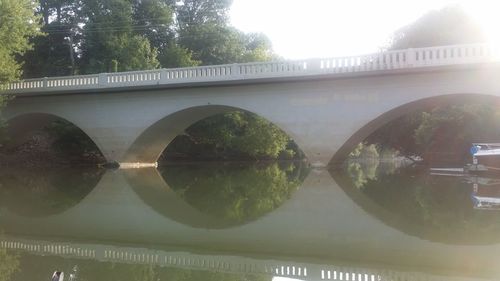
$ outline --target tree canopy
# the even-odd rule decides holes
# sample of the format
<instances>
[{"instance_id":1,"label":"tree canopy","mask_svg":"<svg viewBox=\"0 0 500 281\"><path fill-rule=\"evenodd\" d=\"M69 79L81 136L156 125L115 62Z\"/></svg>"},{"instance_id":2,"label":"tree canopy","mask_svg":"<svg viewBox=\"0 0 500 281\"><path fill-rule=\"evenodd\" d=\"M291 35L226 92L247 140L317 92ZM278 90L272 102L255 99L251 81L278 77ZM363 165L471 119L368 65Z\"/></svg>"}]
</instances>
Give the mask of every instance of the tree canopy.
<instances>
[{"instance_id":1,"label":"tree canopy","mask_svg":"<svg viewBox=\"0 0 500 281\"><path fill-rule=\"evenodd\" d=\"M7 84L19 78L23 72L21 70L22 64L15 59L21 55L31 48L30 38L41 34L39 28L39 19L34 12L35 6L34 2L27 0L0 0L0 89ZM3 138L5 125L4 121L0 117L0 147ZM0 110L5 104L6 98L0 95Z\"/></svg>"},{"instance_id":2,"label":"tree canopy","mask_svg":"<svg viewBox=\"0 0 500 281\"><path fill-rule=\"evenodd\" d=\"M393 35L390 41L389 49L402 49L423 47L486 42L484 33L478 23L468 16L466 12L458 5L452 6L448 6L440 10L431 11L418 19L414 22L396 31Z\"/></svg>"},{"instance_id":3,"label":"tree canopy","mask_svg":"<svg viewBox=\"0 0 500 281\"><path fill-rule=\"evenodd\" d=\"M16 60L16 56L22 55L31 48L29 38L40 34L39 27L39 19L34 13L35 3L29 0L0 0L0 42L3 42L0 45L0 85L10 82L19 78L21 74L21 64Z\"/></svg>"},{"instance_id":4,"label":"tree canopy","mask_svg":"<svg viewBox=\"0 0 500 281\"><path fill-rule=\"evenodd\" d=\"M48 36L33 40L34 50L24 56L26 78L60 75L85 74L104 72L152 69L159 67L175 67L268 60L274 57L269 40L261 34L245 34L231 27L228 22L228 12L232 1L224 0L193 0L183 1L161 0L110 0L100 1L92 0L78 1L56 0L42 0L36 10L43 23L43 30Z\"/></svg>"}]
</instances>

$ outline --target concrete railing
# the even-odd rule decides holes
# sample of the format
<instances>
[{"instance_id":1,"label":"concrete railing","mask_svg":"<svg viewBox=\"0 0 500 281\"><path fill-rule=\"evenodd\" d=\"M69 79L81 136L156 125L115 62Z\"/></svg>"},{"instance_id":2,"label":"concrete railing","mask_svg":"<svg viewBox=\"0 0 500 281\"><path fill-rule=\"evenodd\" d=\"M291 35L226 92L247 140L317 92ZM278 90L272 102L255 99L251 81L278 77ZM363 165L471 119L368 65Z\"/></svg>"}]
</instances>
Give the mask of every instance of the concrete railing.
<instances>
[{"instance_id":1,"label":"concrete railing","mask_svg":"<svg viewBox=\"0 0 500 281\"><path fill-rule=\"evenodd\" d=\"M468 45L456 45L389 51L366 55L308 60L249 63L208 66L128 72L106 73L92 75L42 78L38 79L31 79L12 83L4 88L2 94L12 94L30 92L50 92L92 89L163 85L186 84L205 82L221 82L238 80L312 76L326 74L352 73L425 67L496 62L498 58L489 45L481 44L470 44Z\"/></svg>"},{"instance_id":2,"label":"concrete railing","mask_svg":"<svg viewBox=\"0 0 500 281\"><path fill-rule=\"evenodd\" d=\"M141 264L199 270L205 270L228 273L240 273L259 274L271 276L278 276L302 280L335 280L368 281L396 280L405 281L467 281L478 280L473 278L465 278L449 277L413 272L408 272L377 268L365 268L354 266L341 266L318 264L288 262L233 256L205 255L182 252L169 252L161 250L100 245L65 243L38 241L10 238L0 238L0 248L15 250L46 256L54 256L95 260L106 262L133 264Z\"/></svg>"}]
</instances>

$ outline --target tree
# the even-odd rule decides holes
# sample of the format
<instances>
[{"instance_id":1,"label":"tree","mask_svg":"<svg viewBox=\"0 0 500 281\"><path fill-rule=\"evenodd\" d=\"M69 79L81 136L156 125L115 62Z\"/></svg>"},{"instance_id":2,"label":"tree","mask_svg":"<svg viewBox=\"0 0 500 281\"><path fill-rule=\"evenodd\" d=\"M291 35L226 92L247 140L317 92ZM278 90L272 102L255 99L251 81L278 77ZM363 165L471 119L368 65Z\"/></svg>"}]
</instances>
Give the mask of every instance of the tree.
<instances>
[{"instance_id":1,"label":"tree","mask_svg":"<svg viewBox=\"0 0 500 281\"><path fill-rule=\"evenodd\" d=\"M179 31L179 44L183 47L191 51L195 60L199 60L204 65L251 62L256 61L269 61L275 57L271 50L271 45L268 39L262 34L245 34L229 26L223 26L211 23L207 23L202 25L187 26Z\"/></svg>"},{"instance_id":2,"label":"tree","mask_svg":"<svg viewBox=\"0 0 500 281\"><path fill-rule=\"evenodd\" d=\"M81 9L81 17L87 19L83 29L82 56L80 64L83 73L89 73L107 72L116 67L118 71L126 71L158 68L159 64L157 58L157 50L151 47L150 42L145 36L134 34L134 27L133 8L130 1L126 0L111 0L105 1L90 0L83 2Z\"/></svg>"},{"instance_id":3,"label":"tree","mask_svg":"<svg viewBox=\"0 0 500 281\"><path fill-rule=\"evenodd\" d=\"M271 50L271 45L269 40L262 34L245 34L229 26L228 21L229 18L228 13L232 0L188 0L176 5L176 14L178 21L178 29L179 45L191 51L194 59L199 61L204 65L248 62L255 61L268 61L275 57Z\"/></svg>"},{"instance_id":4,"label":"tree","mask_svg":"<svg viewBox=\"0 0 500 281\"><path fill-rule=\"evenodd\" d=\"M193 59L191 51L186 48L180 46L175 42L168 45L163 49L161 51L159 55L159 59L161 66L166 68L187 67L197 66L202 62L197 60Z\"/></svg>"},{"instance_id":5,"label":"tree","mask_svg":"<svg viewBox=\"0 0 500 281\"><path fill-rule=\"evenodd\" d=\"M276 159L283 153L289 154L293 158L298 151L292 151L290 144L292 141L289 136L275 125L261 117L247 112L238 111L228 112L229 113L215 115L200 121L187 128L184 135L180 136L173 140L164 153L164 155L167 159L172 156L179 153L186 155L190 158L213 159Z\"/></svg>"},{"instance_id":6,"label":"tree","mask_svg":"<svg viewBox=\"0 0 500 281\"><path fill-rule=\"evenodd\" d=\"M151 47L161 50L167 47L169 43L173 40L175 34L171 27L173 26L174 20L173 8L169 4L169 3L163 0L144 0L140 1L133 1L133 19L134 27L138 28L143 36L149 40Z\"/></svg>"},{"instance_id":7,"label":"tree","mask_svg":"<svg viewBox=\"0 0 500 281\"><path fill-rule=\"evenodd\" d=\"M41 34L40 30L39 19L34 13L35 3L29 0L0 0L0 42L3 42L0 45L0 85L3 85L19 78L21 74L21 64L16 61L16 56L22 55L32 47L28 39Z\"/></svg>"},{"instance_id":8,"label":"tree","mask_svg":"<svg viewBox=\"0 0 500 281\"><path fill-rule=\"evenodd\" d=\"M25 62L24 67L24 78L59 76L63 76L75 74L76 70L76 58L77 60L76 46L81 36L78 31L78 14L75 12L78 8L78 1L62 0L42 0L37 10L37 14L43 19L42 31L47 35L42 37L37 37L32 40L34 48L26 53L22 60Z\"/></svg>"},{"instance_id":9,"label":"tree","mask_svg":"<svg viewBox=\"0 0 500 281\"><path fill-rule=\"evenodd\" d=\"M206 25L207 24L219 26L226 26L229 18L228 13L233 0L185 0L176 5L176 12L180 30L187 28Z\"/></svg>"},{"instance_id":10,"label":"tree","mask_svg":"<svg viewBox=\"0 0 500 281\"><path fill-rule=\"evenodd\" d=\"M9 83L19 78L22 73L21 68L22 64L16 61L16 57L22 55L32 47L28 39L41 34L39 27L39 19L34 13L35 3L29 0L0 0L0 85L0 89ZM5 123L0 119L0 146L2 141L2 135L1 130L5 127ZM0 110L5 105L6 99L0 95Z\"/></svg>"},{"instance_id":11,"label":"tree","mask_svg":"<svg viewBox=\"0 0 500 281\"><path fill-rule=\"evenodd\" d=\"M485 36L479 25L469 17L465 11L459 6L449 6L437 11L432 11L423 16L413 23L402 28L395 32L391 39L389 49L402 49L424 47L446 45L474 43L486 42Z\"/></svg>"}]
</instances>

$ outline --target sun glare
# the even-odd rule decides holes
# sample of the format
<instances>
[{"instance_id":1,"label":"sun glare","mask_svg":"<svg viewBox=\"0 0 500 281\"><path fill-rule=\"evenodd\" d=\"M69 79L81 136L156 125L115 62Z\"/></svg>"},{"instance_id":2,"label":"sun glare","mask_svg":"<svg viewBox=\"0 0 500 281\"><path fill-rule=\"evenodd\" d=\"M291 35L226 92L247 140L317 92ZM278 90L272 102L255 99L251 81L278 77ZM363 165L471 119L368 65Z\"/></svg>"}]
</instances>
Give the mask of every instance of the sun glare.
<instances>
[{"instance_id":1,"label":"sun glare","mask_svg":"<svg viewBox=\"0 0 500 281\"><path fill-rule=\"evenodd\" d=\"M435 0L403 1L389 0L371 1L353 0L347 1L311 0L306 3L301 0L235 0L231 12L231 17L233 25L246 32L262 32L268 36L272 42L275 51L281 56L288 59L296 59L316 57L327 57L356 55L374 52L386 46L391 35L400 28L413 22L421 16L432 10L437 10L449 5L457 4L462 6L466 12L482 26L491 44L500 50L500 17L497 13L500 9L500 2L494 1L462 0Z\"/></svg>"},{"instance_id":2,"label":"sun glare","mask_svg":"<svg viewBox=\"0 0 500 281\"><path fill-rule=\"evenodd\" d=\"M500 2L492 1L476 1L475 3L471 3L467 5L464 5L465 10L469 13L472 18L481 26L487 38L489 44L491 44L495 52L496 56L500 58L500 17L498 13L500 9Z\"/></svg>"},{"instance_id":3,"label":"sun glare","mask_svg":"<svg viewBox=\"0 0 500 281\"><path fill-rule=\"evenodd\" d=\"M481 27L484 32L488 42L492 48L493 54L496 58L500 59L500 18L498 14L498 10L500 9L500 2L494 1L478 1L472 2L468 1L467 3L462 4L464 8L469 14Z\"/></svg>"}]
</instances>

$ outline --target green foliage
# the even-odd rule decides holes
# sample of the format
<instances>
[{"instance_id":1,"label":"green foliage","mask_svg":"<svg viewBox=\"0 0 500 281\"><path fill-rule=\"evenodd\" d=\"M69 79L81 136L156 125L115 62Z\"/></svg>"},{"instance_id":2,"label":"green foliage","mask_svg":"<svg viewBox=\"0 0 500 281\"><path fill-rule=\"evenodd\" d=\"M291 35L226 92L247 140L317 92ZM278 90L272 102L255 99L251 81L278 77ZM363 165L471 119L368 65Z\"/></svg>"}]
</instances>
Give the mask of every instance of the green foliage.
<instances>
[{"instance_id":1,"label":"green foliage","mask_svg":"<svg viewBox=\"0 0 500 281\"><path fill-rule=\"evenodd\" d=\"M172 189L188 203L202 212L233 223L241 223L250 221L258 218L282 205L300 185L308 172L300 166L293 164L285 168L275 163L268 165L233 165L227 166L223 165L197 166L170 166L161 172L166 181Z\"/></svg>"},{"instance_id":2,"label":"green foliage","mask_svg":"<svg viewBox=\"0 0 500 281\"><path fill-rule=\"evenodd\" d=\"M379 154L377 146L373 144L359 143L349 155L350 158L372 159L377 159L379 158Z\"/></svg>"},{"instance_id":3,"label":"green foliage","mask_svg":"<svg viewBox=\"0 0 500 281\"><path fill-rule=\"evenodd\" d=\"M460 105L444 106L436 107L432 111L422 113L422 120L414 135L419 150L417 151L422 155L438 152L457 155L458 159L462 161L469 158L468 149L472 142L492 142L500 139L500 130L497 129L500 122L500 111L496 104L476 102Z\"/></svg>"},{"instance_id":4,"label":"green foliage","mask_svg":"<svg viewBox=\"0 0 500 281\"><path fill-rule=\"evenodd\" d=\"M37 37L32 40L34 48L26 53L22 59L24 62L24 77L38 77L61 76L74 74L76 70L75 61L77 57L75 53L75 41L82 37L77 32L77 18L78 14L74 12L77 8L78 2L67 0L42 0L37 10L37 14L43 19L42 31L47 35L43 37Z\"/></svg>"},{"instance_id":5,"label":"green foliage","mask_svg":"<svg viewBox=\"0 0 500 281\"><path fill-rule=\"evenodd\" d=\"M167 48L163 49L159 56L159 60L162 67L170 68L198 66L201 62L193 59L191 51L178 45L174 44L170 44Z\"/></svg>"},{"instance_id":6,"label":"green foliage","mask_svg":"<svg viewBox=\"0 0 500 281\"><path fill-rule=\"evenodd\" d=\"M446 45L474 43L484 42L485 38L484 33L476 22L474 22L460 6L450 6L438 11L432 11L423 16L413 23L398 30L393 36L390 43L390 49L402 49L424 47Z\"/></svg>"},{"instance_id":7,"label":"green foliage","mask_svg":"<svg viewBox=\"0 0 500 281\"><path fill-rule=\"evenodd\" d=\"M355 161L349 161L347 165L347 172L351 178L354 186L359 189L361 189L371 180L377 180L377 169L379 165L379 161L376 161L372 159L371 160L367 160L359 162Z\"/></svg>"},{"instance_id":8,"label":"green foliage","mask_svg":"<svg viewBox=\"0 0 500 281\"><path fill-rule=\"evenodd\" d=\"M410 112L405 115L395 119L389 122L371 134L365 141L366 143L375 144L383 149L391 149L397 151L403 156L412 157L420 154L417 148L417 144L414 136L414 132L420 125L422 117L422 111L416 111L414 112Z\"/></svg>"},{"instance_id":9,"label":"green foliage","mask_svg":"<svg viewBox=\"0 0 500 281\"><path fill-rule=\"evenodd\" d=\"M23 67L24 77L35 77L64 76L73 74L74 68L72 62L74 59L71 52L69 42L66 38L69 36L69 32L61 32L60 30L66 28L64 23L54 22L53 23L43 26L42 30L48 36L37 37L32 40L34 46L33 50L28 51L23 57L24 65Z\"/></svg>"},{"instance_id":10,"label":"green foliage","mask_svg":"<svg viewBox=\"0 0 500 281\"><path fill-rule=\"evenodd\" d=\"M4 85L9 82L18 79L21 74L21 65L16 60L16 56L22 55L32 47L29 42L29 38L41 34L39 30L39 18L34 14L35 2L28 0L0 0L0 42L3 42L0 45L0 86Z\"/></svg>"},{"instance_id":11,"label":"green foliage","mask_svg":"<svg viewBox=\"0 0 500 281\"><path fill-rule=\"evenodd\" d=\"M159 67L181 67L212 64L219 64L269 60L274 58L269 40L263 34L245 34L229 26L228 21L228 12L232 1L224 0L191 0L183 1L161 0L113 0L99 1L95 0L79 1L57 0L42 0L36 10L43 22L43 30L49 36L32 40L36 48L21 59L25 62L25 77L36 77L70 75L77 73L92 73L112 71L122 71L152 69Z\"/></svg>"},{"instance_id":12,"label":"green foliage","mask_svg":"<svg viewBox=\"0 0 500 281\"><path fill-rule=\"evenodd\" d=\"M214 24L202 24L188 27L180 30L180 45L192 51L194 59L201 61L205 65L232 63L239 63L255 61L264 61L271 60L274 56L270 49L270 43L267 38L260 34L244 34L233 28L226 26L222 26Z\"/></svg>"},{"instance_id":13,"label":"green foliage","mask_svg":"<svg viewBox=\"0 0 500 281\"><path fill-rule=\"evenodd\" d=\"M19 78L21 74L21 64L16 61L16 57L22 55L32 47L29 42L29 38L42 34L39 30L39 18L34 13L35 3L29 0L0 0L0 86L0 90L9 83ZM2 142L5 138L5 121L0 117L0 148ZM4 107L7 100L6 96L0 96L0 113L3 106Z\"/></svg>"},{"instance_id":14,"label":"green foliage","mask_svg":"<svg viewBox=\"0 0 500 281\"><path fill-rule=\"evenodd\" d=\"M135 29L140 28L140 34L147 38L152 48L159 50L163 50L169 47L169 44L172 45L175 34L172 29L174 14L172 4L169 5L169 1L161 0L142 0L140 1L132 1L133 9L133 21Z\"/></svg>"},{"instance_id":15,"label":"green foliage","mask_svg":"<svg viewBox=\"0 0 500 281\"><path fill-rule=\"evenodd\" d=\"M134 34L133 29L134 18L133 17L133 8L130 1L126 0L118 0L100 1L91 0L83 2L81 16L87 19L83 34L83 40L81 64L82 72L87 73L107 72L111 69L112 61L118 61L118 71L126 71L157 68L159 65L157 58L157 50L151 47L149 40L143 36Z\"/></svg>"},{"instance_id":16,"label":"green foliage","mask_svg":"<svg viewBox=\"0 0 500 281\"><path fill-rule=\"evenodd\" d=\"M195 26L200 26L207 24L221 26L226 26L229 18L228 13L233 0L185 0L176 5L176 13L180 28L183 29Z\"/></svg>"},{"instance_id":17,"label":"green foliage","mask_svg":"<svg viewBox=\"0 0 500 281\"><path fill-rule=\"evenodd\" d=\"M274 159L279 158L280 154L284 157L295 156L297 147L290 146L291 141L287 134L270 122L254 114L238 111L226 113L213 116L200 121L187 128L185 132L186 136L181 136L175 139L169 146L165 152L166 156L178 153L186 153L192 158L243 159L241 158L262 159Z\"/></svg>"}]
</instances>

